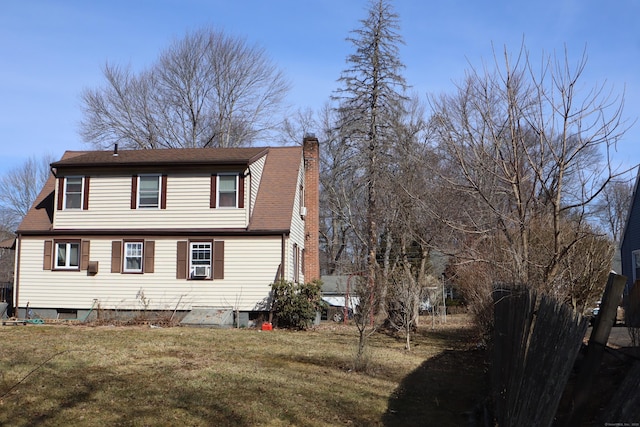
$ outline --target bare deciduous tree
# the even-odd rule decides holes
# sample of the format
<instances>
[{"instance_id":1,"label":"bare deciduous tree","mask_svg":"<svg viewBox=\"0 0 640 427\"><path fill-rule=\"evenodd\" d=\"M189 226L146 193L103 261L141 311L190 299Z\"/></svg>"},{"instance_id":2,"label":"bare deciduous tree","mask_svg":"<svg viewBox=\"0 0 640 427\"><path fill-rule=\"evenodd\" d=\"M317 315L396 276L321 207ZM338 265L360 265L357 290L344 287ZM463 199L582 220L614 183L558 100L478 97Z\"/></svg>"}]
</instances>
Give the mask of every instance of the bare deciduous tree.
<instances>
[{"instance_id":1,"label":"bare deciduous tree","mask_svg":"<svg viewBox=\"0 0 640 427\"><path fill-rule=\"evenodd\" d=\"M464 202L453 215L438 214L438 205L431 205L432 212L456 231L455 250L459 257L487 269L492 281L507 281L530 285L552 293L568 288L566 271L572 264L568 259L583 242L597 237L598 232L587 224L593 219L594 203L610 183L625 172L612 166L609 154L626 129L622 114L623 99L615 97L601 85L583 93L578 91L586 65L586 55L573 65L567 59L545 58L541 68L532 63L524 45L515 57L505 52L503 65L496 59L496 72L471 70L454 95L444 96L432 100L434 111L432 122L439 152L442 157L439 172L449 192Z\"/></svg>"},{"instance_id":2,"label":"bare deciduous tree","mask_svg":"<svg viewBox=\"0 0 640 427\"><path fill-rule=\"evenodd\" d=\"M14 233L22 220L35 201L50 174L50 164L54 159L52 155L46 155L41 158L30 157L22 164L10 170L0 178L0 241L14 237ZM13 250L0 248L0 283L13 282L14 263Z\"/></svg>"},{"instance_id":3,"label":"bare deciduous tree","mask_svg":"<svg viewBox=\"0 0 640 427\"><path fill-rule=\"evenodd\" d=\"M81 122L80 132L84 141L105 149L117 143L126 148L213 147L228 147L250 145L259 137L267 138L279 122L275 117L289 88L289 84L282 74L267 57L263 49L250 45L243 39L229 36L220 31L205 28L190 33L170 45L149 69L136 74L125 68L107 63L103 70L106 81L105 87L85 90L81 96L84 116Z\"/></svg>"},{"instance_id":4,"label":"bare deciduous tree","mask_svg":"<svg viewBox=\"0 0 640 427\"><path fill-rule=\"evenodd\" d=\"M621 243L622 235L630 206L633 193L633 185L631 181L619 180L615 180L602 192L602 196L596 206L597 212L600 219L610 234L614 242Z\"/></svg>"},{"instance_id":5,"label":"bare deciduous tree","mask_svg":"<svg viewBox=\"0 0 640 427\"><path fill-rule=\"evenodd\" d=\"M0 228L7 232L13 233L34 202L50 174L50 164L55 160L52 155L46 155L39 159L33 156L28 159L21 165L10 170L0 178Z\"/></svg>"}]
</instances>

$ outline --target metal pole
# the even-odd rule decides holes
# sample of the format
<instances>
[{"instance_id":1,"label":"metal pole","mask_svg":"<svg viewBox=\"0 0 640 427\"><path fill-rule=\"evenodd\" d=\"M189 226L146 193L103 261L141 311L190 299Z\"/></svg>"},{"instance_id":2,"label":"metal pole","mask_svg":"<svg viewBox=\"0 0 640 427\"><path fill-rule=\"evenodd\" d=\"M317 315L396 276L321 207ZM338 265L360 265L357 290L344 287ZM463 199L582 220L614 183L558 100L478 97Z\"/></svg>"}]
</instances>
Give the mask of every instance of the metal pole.
<instances>
[{"instance_id":1,"label":"metal pole","mask_svg":"<svg viewBox=\"0 0 640 427\"><path fill-rule=\"evenodd\" d=\"M443 313L444 323L446 323L446 300L445 283L444 274L440 277L442 277L443 297Z\"/></svg>"}]
</instances>

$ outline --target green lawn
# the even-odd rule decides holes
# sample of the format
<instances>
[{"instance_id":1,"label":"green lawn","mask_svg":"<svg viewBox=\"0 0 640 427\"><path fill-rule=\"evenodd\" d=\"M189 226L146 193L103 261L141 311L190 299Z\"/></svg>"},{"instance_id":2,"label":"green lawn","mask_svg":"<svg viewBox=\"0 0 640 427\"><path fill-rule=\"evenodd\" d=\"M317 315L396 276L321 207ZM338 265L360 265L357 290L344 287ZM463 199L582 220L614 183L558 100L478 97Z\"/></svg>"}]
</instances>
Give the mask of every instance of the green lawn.
<instances>
[{"instance_id":1,"label":"green lawn","mask_svg":"<svg viewBox=\"0 0 640 427\"><path fill-rule=\"evenodd\" d=\"M38 325L0 327L0 425L149 426L167 425L196 426L233 425L237 426L408 425L456 426L464 423L464 414L482 397L484 384L482 354L474 350L475 340L464 318L450 316L447 324L419 328L411 353L404 350L403 340L377 333L371 341L370 368L365 374L351 370L357 334L353 327L328 323L312 331L296 332L281 330L174 328Z\"/></svg>"}]
</instances>

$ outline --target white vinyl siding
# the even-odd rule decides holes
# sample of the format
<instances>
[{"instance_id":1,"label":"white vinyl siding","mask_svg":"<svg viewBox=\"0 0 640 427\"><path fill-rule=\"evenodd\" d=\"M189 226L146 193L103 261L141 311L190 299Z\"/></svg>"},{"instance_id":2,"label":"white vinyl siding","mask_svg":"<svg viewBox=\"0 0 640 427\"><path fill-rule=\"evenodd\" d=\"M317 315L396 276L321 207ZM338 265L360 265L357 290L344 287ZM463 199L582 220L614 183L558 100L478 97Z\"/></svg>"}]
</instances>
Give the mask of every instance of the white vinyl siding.
<instances>
[{"instance_id":1,"label":"white vinyl siding","mask_svg":"<svg viewBox=\"0 0 640 427\"><path fill-rule=\"evenodd\" d=\"M261 181L263 171L267 156L265 155L250 165L250 171L249 177L250 187L250 191L245 188L245 192L250 193L250 204L252 211L255 206L258 192ZM249 211L249 215L253 214Z\"/></svg>"},{"instance_id":2,"label":"white vinyl siding","mask_svg":"<svg viewBox=\"0 0 640 427\"><path fill-rule=\"evenodd\" d=\"M42 270L44 240L35 238L21 238L21 254L19 292L19 304L23 308L28 301L31 308L62 308L89 309L97 298L101 308L135 310L143 307L139 297L142 293L149 304L147 308L151 310L188 310L195 306L233 307L243 311L266 310L270 287L276 275L280 261L281 237L215 237L225 242L225 272L224 279L210 281L176 280L176 248L178 240L188 240L182 237L170 238L152 237L155 242L155 270L153 274L130 275L111 272L111 240L119 240L116 235L98 239L94 238L89 239L91 244L90 260L99 262L98 274L92 275L80 274L76 271L52 271ZM251 268L246 267L251 259Z\"/></svg>"},{"instance_id":3,"label":"white vinyl siding","mask_svg":"<svg viewBox=\"0 0 640 427\"><path fill-rule=\"evenodd\" d=\"M112 177L108 176L92 176L89 198L90 211L58 211L54 216L54 229L115 229L210 228L246 228L248 221L245 209L210 209L210 175L203 174L198 176L186 175L169 175L167 182L167 209L131 209L131 176Z\"/></svg>"}]
</instances>

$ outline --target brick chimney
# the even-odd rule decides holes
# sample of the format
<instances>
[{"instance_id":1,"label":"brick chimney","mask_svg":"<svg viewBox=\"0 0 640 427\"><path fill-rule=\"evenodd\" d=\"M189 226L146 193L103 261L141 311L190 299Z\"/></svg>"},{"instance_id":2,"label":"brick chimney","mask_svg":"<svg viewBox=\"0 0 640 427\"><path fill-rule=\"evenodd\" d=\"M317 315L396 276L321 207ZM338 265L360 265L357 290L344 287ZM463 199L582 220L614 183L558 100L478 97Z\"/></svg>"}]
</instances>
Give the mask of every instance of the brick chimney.
<instances>
[{"instance_id":1,"label":"brick chimney","mask_svg":"<svg viewBox=\"0 0 640 427\"><path fill-rule=\"evenodd\" d=\"M305 282L310 282L316 279L320 279L319 238L319 172L320 164L318 139L312 134L307 134L303 140L303 153L305 173L304 178L304 205L307 210L305 221L304 275Z\"/></svg>"}]
</instances>

